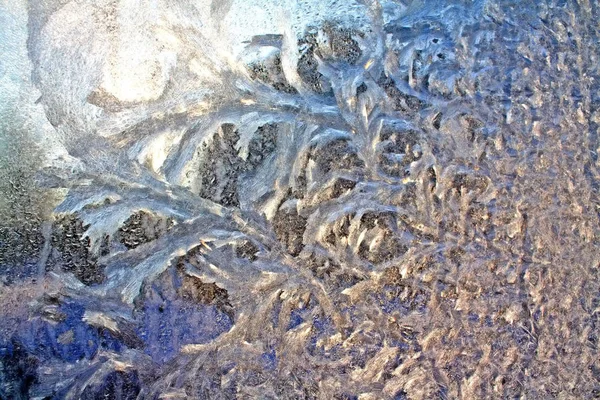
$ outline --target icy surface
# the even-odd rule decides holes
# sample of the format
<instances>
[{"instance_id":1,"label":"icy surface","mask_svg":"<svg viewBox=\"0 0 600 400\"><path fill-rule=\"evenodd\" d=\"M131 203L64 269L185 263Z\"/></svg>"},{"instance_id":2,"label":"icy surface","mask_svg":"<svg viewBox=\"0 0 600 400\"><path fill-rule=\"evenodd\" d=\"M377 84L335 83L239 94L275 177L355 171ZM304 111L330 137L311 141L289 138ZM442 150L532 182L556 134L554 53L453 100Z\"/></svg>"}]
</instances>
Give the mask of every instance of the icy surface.
<instances>
[{"instance_id":1,"label":"icy surface","mask_svg":"<svg viewBox=\"0 0 600 400\"><path fill-rule=\"evenodd\" d=\"M0 1L0 303L0 398L113 399L497 399L591 399L600 397L599 164L599 4L589 0L421 0L291 1L249 0L84 0Z\"/></svg>"}]
</instances>

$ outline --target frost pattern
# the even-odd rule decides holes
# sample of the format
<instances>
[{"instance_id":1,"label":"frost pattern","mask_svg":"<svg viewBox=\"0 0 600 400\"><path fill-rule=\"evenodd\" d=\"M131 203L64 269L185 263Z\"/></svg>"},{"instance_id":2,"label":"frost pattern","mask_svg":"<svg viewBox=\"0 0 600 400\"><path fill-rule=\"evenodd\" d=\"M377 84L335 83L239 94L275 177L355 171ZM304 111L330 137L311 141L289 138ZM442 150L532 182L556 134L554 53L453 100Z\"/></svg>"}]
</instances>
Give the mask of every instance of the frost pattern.
<instances>
[{"instance_id":1,"label":"frost pattern","mask_svg":"<svg viewBox=\"0 0 600 400\"><path fill-rule=\"evenodd\" d=\"M598 141L598 4L585 1L533 1L415 2L366 0L355 4L345 21L339 14L300 25L282 10L278 15L286 29L253 36L238 55L228 53L217 20L236 8L236 0L211 4L213 23L201 19L203 11L183 1L158 10L164 21L153 26L145 14L129 24L126 5L106 2L75 15L67 2L32 39L30 52L47 117L64 136L65 146L74 160L67 169L44 171L44 185L68 190L56 211L50 253L45 261L47 293L36 299L36 319L21 322L12 343L40 363L28 393L34 397L83 398L281 398L365 399L500 398L596 398L600 390L598 354ZM125 26L133 32L158 32L162 47L140 42L151 55L137 63L139 74L121 68L123 47L98 48L101 37L114 35ZM41 67L63 68L50 53L56 49L43 32L63 39L79 33L90 44L65 49L77 65L65 66L71 87L59 86L60 74ZM99 23L94 29L51 21L63 15ZM114 57L103 73L95 57ZM6 357L0 370L7 377L12 366ZM146 87L144 73L151 73L152 87ZM46 354L32 340L45 340ZM2 297L19 296L14 286ZM120 81L131 86L117 90Z\"/></svg>"}]
</instances>

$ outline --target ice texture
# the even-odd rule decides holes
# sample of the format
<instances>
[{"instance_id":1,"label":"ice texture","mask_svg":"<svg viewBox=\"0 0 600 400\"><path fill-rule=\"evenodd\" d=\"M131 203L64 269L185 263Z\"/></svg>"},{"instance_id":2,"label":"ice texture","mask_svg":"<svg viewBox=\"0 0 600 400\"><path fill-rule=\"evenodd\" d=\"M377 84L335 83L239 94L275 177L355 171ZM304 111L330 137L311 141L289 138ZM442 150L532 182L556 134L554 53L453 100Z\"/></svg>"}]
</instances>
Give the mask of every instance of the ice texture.
<instances>
[{"instance_id":1,"label":"ice texture","mask_svg":"<svg viewBox=\"0 0 600 400\"><path fill-rule=\"evenodd\" d=\"M595 0L44 0L0 0L0 399L587 399L600 398L600 253L599 240L600 6Z\"/></svg>"}]
</instances>

